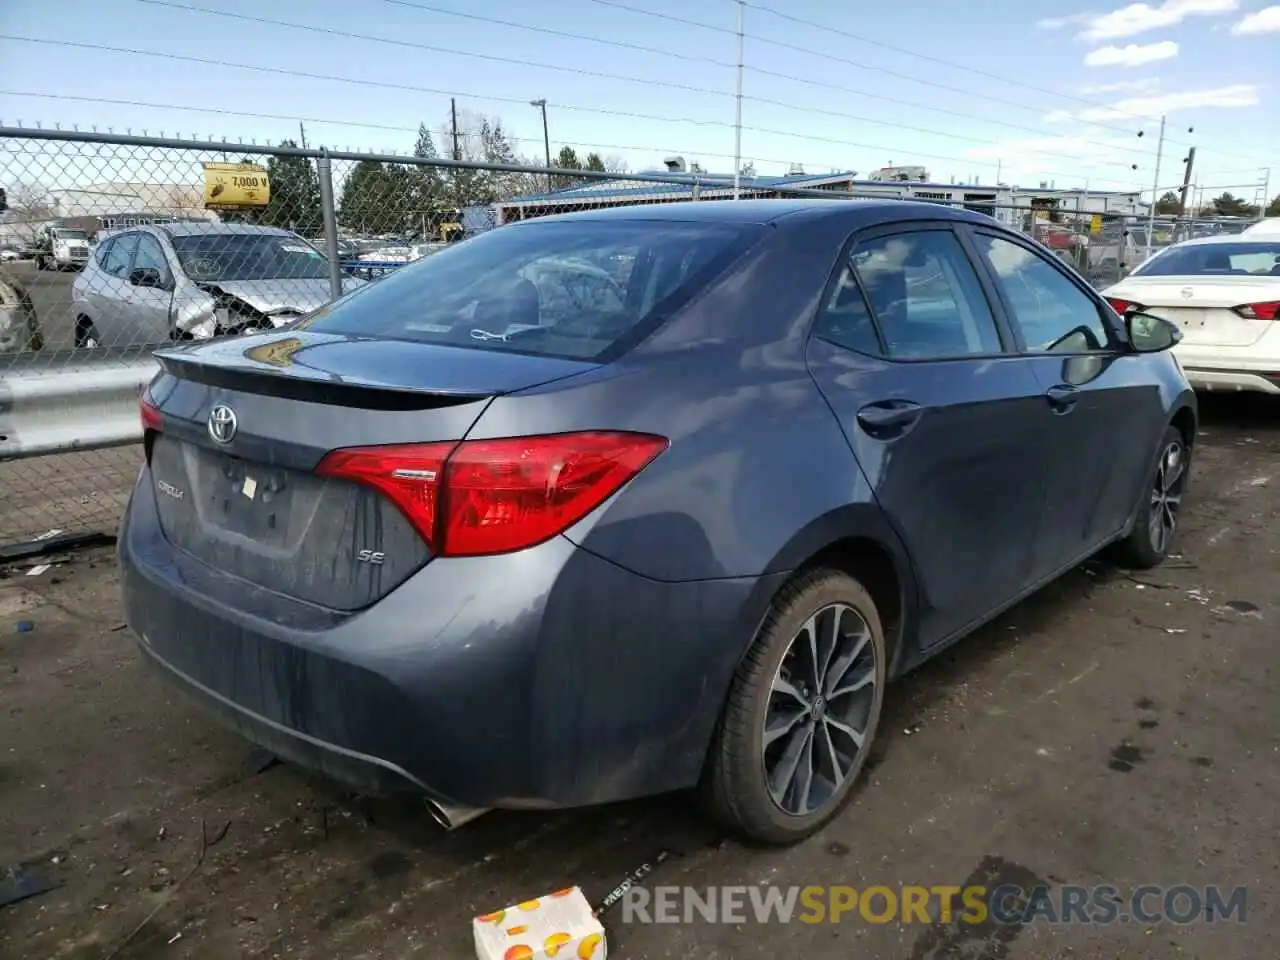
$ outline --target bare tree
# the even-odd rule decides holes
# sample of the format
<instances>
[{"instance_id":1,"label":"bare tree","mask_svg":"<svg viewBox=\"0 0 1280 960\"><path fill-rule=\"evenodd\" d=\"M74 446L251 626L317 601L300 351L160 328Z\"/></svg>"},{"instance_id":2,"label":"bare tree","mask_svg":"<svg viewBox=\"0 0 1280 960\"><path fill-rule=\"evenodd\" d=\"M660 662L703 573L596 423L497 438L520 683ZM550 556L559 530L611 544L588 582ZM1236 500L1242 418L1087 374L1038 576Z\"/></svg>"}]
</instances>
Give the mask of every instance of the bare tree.
<instances>
[{"instance_id":1,"label":"bare tree","mask_svg":"<svg viewBox=\"0 0 1280 960\"><path fill-rule=\"evenodd\" d=\"M14 234L23 242L28 244L33 243L42 225L57 216L53 199L48 189L40 183L17 183L8 192L8 211L6 219Z\"/></svg>"}]
</instances>

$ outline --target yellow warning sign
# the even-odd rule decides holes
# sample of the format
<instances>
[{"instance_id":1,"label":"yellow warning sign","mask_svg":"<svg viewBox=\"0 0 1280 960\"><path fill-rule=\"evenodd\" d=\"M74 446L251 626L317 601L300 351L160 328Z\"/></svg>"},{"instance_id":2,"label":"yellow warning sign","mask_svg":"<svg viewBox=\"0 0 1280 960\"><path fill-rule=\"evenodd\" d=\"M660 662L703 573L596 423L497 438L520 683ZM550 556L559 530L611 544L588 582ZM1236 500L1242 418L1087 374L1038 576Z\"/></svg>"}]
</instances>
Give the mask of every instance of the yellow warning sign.
<instances>
[{"instance_id":1,"label":"yellow warning sign","mask_svg":"<svg viewBox=\"0 0 1280 960\"><path fill-rule=\"evenodd\" d=\"M265 168L258 164L204 163L205 189L205 208L212 209L266 206L270 198L269 178Z\"/></svg>"}]
</instances>

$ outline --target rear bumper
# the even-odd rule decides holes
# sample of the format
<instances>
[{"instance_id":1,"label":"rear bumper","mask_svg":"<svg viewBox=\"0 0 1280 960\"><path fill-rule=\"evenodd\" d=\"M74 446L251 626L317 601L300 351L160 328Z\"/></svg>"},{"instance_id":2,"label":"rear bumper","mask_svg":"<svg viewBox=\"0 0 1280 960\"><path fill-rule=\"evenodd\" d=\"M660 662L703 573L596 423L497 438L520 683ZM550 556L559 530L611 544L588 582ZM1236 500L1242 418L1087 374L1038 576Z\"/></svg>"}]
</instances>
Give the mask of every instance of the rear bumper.
<instances>
[{"instance_id":1,"label":"rear bumper","mask_svg":"<svg viewBox=\"0 0 1280 960\"><path fill-rule=\"evenodd\" d=\"M1182 343L1173 352L1194 389L1209 392L1257 392L1280 395L1280 328L1268 331L1257 343L1245 347L1233 346L1207 347Z\"/></svg>"},{"instance_id":2,"label":"rear bumper","mask_svg":"<svg viewBox=\"0 0 1280 960\"><path fill-rule=\"evenodd\" d=\"M417 791L442 804L474 808L576 806L681 789L695 784L729 681L781 577L662 584L636 576L559 538L522 553L500 557L435 560L370 609L346 615L299 603L210 568L167 543L159 529L149 471L143 471L125 516L118 548L126 619L146 656L187 696L242 736L297 764L369 792Z\"/></svg>"}]
</instances>

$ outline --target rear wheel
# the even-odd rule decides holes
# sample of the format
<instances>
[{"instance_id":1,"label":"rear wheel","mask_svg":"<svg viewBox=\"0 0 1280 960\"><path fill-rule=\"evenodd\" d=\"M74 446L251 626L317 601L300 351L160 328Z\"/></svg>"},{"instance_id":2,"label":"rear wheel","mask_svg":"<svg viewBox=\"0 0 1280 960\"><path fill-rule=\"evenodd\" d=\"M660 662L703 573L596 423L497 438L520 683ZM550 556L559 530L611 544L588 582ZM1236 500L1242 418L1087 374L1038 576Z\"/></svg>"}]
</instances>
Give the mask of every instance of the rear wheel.
<instances>
[{"instance_id":1,"label":"rear wheel","mask_svg":"<svg viewBox=\"0 0 1280 960\"><path fill-rule=\"evenodd\" d=\"M887 663L882 627L871 596L855 579L830 568L802 574L781 589L754 643L735 676L707 762L701 789L712 814L726 826L758 842L792 844L814 834L841 811L864 764L876 732L882 705Z\"/></svg>"},{"instance_id":2,"label":"rear wheel","mask_svg":"<svg viewBox=\"0 0 1280 960\"><path fill-rule=\"evenodd\" d=\"M1148 569L1159 565L1170 553L1177 531L1181 505L1189 477L1190 453L1182 433L1175 427L1169 426L1162 439L1159 453L1130 534L1118 544L1117 558L1122 564L1139 569Z\"/></svg>"}]
</instances>

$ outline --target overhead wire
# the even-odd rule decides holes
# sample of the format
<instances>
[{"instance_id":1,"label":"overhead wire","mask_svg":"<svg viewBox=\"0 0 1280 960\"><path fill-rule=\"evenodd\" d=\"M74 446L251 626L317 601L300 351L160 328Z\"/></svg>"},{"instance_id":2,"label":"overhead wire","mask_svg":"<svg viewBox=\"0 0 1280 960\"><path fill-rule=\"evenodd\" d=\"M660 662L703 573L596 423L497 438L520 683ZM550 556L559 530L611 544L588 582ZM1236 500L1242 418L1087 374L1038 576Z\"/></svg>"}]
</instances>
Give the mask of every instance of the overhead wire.
<instances>
[{"instance_id":1,"label":"overhead wire","mask_svg":"<svg viewBox=\"0 0 1280 960\"><path fill-rule=\"evenodd\" d=\"M327 35L467 57L484 59L631 83L666 87L724 98L736 96L730 91L603 72L447 48L396 38L383 37L176 2L172 0L135 0L148 5L294 29ZM745 95L744 100L801 112L807 112L975 144L995 145L998 141L853 113L794 103L770 97ZM776 77L862 96L896 105L929 110L956 117L956 111L772 71L760 71ZM971 117L991 125L1044 136L1044 130L997 119ZM1116 152L1125 151L1148 152L1128 145L1081 138L1081 142ZM1131 168L1132 163L1098 158L1090 161L1094 167ZM483 21L523 29L532 29L527 25L497 18L466 15ZM444 8L401 0L383 0L387 2L439 12ZM612 41L554 30L556 35L615 45ZM1077 159L1076 155L1044 149L1039 155ZM648 52L660 52L657 48L645 47ZM729 65L712 61L721 67Z\"/></svg>"},{"instance_id":2,"label":"overhead wire","mask_svg":"<svg viewBox=\"0 0 1280 960\"><path fill-rule=\"evenodd\" d=\"M998 81L1007 86L1115 112L1147 125L1158 119L1151 115L1130 112L1095 100L1042 87L985 70L909 49L806 19L750 0L744 0L745 6L789 21L928 62ZM874 65L864 64L849 58L750 31L744 33L744 38L760 43L840 63L847 66L949 91L1015 108L1040 113L1040 107L973 91L957 91L944 83ZM646 17L736 37L737 32L731 28L636 6L619 0L587 0L592 3ZM1091 126L1134 136L1135 130L1099 121L1088 121ZM744 70L787 79L799 79L746 64ZM1188 147L1192 145L1166 136L1165 144ZM937 109L924 104L902 102L920 109ZM1135 151L1154 157L1155 151L1136 147ZM865 96L875 96L855 89L850 91ZM984 122L994 122L982 116Z\"/></svg>"},{"instance_id":3,"label":"overhead wire","mask_svg":"<svg viewBox=\"0 0 1280 960\"><path fill-rule=\"evenodd\" d=\"M233 110L221 108L78 95L45 93L32 91L0 89L0 96L12 96L61 101L202 113L237 118L272 120L294 123L300 122L314 125L359 128L399 133L417 134L420 127L320 117ZM697 150L680 147L571 141L552 138L552 144L596 150L652 151L670 154L686 153L693 156L733 159L734 154ZM511 142L544 145L544 138L514 136L504 131L504 137ZM794 161L753 155L752 160L758 162L786 164ZM460 130L457 136L471 140L481 138L484 134L473 130ZM838 165L807 161L807 165L838 170Z\"/></svg>"},{"instance_id":4,"label":"overhead wire","mask_svg":"<svg viewBox=\"0 0 1280 960\"><path fill-rule=\"evenodd\" d=\"M743 0L744 6L795 24L805 26L899 54L972 74L1010 86L1100 109L1109 110L1149 124L1158 118L1150 115L1135 113L1082 96L1053 90L948 59L920 52L792 14L753 0ZM871 69L916 82L927 82L907 75L896 74L883 68L864 66ZM1194 144L1166 137L1165 144L1188 147ZM779 46L788 46L778 41L756 35L753 39ZM612 0L590 0L595 3L608 6L622 6ZM821 52L803 48L803 52L824 56ZM1118 129L1101 122L1094 122L1095 126ZM636 12L646 12L639 8L631 8ZM1262 153L1270 155L1270 151L1263 148ZM973 96L985 96L969 93Z\"/></svg>"},{"instance_id":5,"label":"overhead wire","mask_svg":"<svg viewBox=\"0 0 1280 960\"><path fill-rule=\"evenodd\" d=\"M461 91L303 71L264 65L246 64L206 57L74 41L0 34L1 40L92 50L135 56L143 56L315 80L322 80L385 89L394 89L445 96L527 105L528 100L507 96L477 95ZM548 105L564 110L667 123L684 123L721 128L733 128L730 122L670 117L627 111L619 111L558 102ZM745 124L742 129L779 136L891 153L894 147ZM1000 162L973 157L962 157L913 151L913 156L974 166L1000 169ZM1088 181L1133 186L1134 180L1089 176ZM1067 173L1045 170L1041 174L1056 177L1079 177L1079 172ZM1051 156L1047 150L1038 155Z\"/></svg>"}]
</instances>

